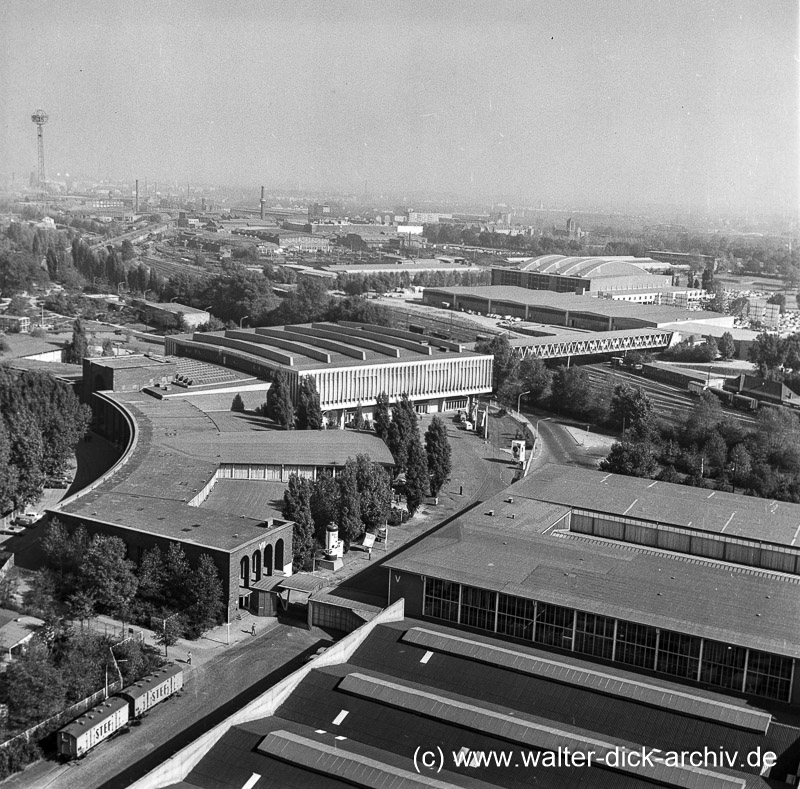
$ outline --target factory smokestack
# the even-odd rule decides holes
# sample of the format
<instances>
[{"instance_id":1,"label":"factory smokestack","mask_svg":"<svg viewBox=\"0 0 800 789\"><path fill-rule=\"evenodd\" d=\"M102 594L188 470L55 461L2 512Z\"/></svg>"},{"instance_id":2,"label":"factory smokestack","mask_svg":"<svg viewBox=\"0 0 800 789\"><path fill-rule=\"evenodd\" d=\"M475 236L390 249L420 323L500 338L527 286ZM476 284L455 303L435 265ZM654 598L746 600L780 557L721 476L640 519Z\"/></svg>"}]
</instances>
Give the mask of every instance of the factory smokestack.
<instances>
[{"instance_id":1,"label":"factory smokestack","mask_svg":"<svg viewBox=\"0 0 800 789\"><path fill-rule=\"evenodd\" d=\"M135 209L134 213L139 214L139 181L140 180L136 179L135 184Z\"/></svg>"},{"instance_id":2,"label":"factory smokestack","mask_svg":"<svg viewBox=\"0 0 800 789\"><path fill-rule=\"evenodd\" d=\"M263 222L264 218L265 208L265 187L263 186L261 187L260 208L260 218Z\"/></svg>"}]
</instances>

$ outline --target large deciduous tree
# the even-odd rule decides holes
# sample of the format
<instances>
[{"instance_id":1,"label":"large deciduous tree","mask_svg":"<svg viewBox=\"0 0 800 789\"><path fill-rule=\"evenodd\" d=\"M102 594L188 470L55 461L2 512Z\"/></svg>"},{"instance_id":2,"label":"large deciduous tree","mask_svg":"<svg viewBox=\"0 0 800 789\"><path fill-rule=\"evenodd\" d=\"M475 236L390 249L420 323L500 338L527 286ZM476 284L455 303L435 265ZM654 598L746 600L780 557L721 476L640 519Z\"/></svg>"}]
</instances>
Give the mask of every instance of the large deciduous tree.
<instances>
[{"instance_id":1,"label":"large deciduous tree","mask_svg":"<svg viewBox=\"0 0 800 789\"><path fill-rule=\"evenodd\" d=\"M452 467L451 460L451 449L447 434L447 429L444 423L438 416L434 416L425 434L426 453L430 480L430 492L431 496L437 496L445 482L449 479Z\"/></svg>"},{"instance_id":2,"label":"large deciduous tree","mask_svg":"<svg viewBox=\"0 0 800 789\"><path fill-rule=\"evenodd\" d=\"M718 346L718 350L722 359L725 360L729 360L734 357L736 349L732 334L729 332L724 332L720 339Z\"/></svg>"},{"instance_id":3,"label":"large deciduous tree","mask_svg":"<svg viewBox=\"0 0 800 789\"><path fill-rule=\"evenodd\" d=\"M114 616L119 616L126 611L136 594L138 583L133 563L126 558L126 545L120 538L102 535L95 535L90 543L82 568L82 578L85 591L92 593L98 601L98 607Z\"/></svg>"},{"instance_id":4,"label":"large deciduous tree","mask_svg":"<svg viewBox=\"0 0 800 789\"><path fill-rule=\"evenodd\" d=\"M600 464L600 469L608 472L630 476L650 478L657 472L658 468L654 446L648 440L632 441L625 440L612 445L610 453Z\"/></svg>"},{"instance_id":5,"label":"large deciduous tree","mask_svg":"<svg viewBox=\"0 0 800 789\"><path fill-rule=\"evenodd\" d=\"M295 474L290 474L288 488L284 493L284 501L283 514L286 519L294 522L293 531L293 570L305 570L311 566L314 548L314 521L311 508L312 483L309 479Z\"/></svg>"},{"instance_id":6,"label":"large deciduous tree","mask_svg":"<svg viewBox=\"0 0 800 789\"><path fill-rule=\"evenodd\" d=\"M268 392L266 402L266 415L278 424L290 430L295 428L295 412L288 380L286 373L280 369L276 375Z\"/></svg>"},{"instance_id":7,"label":"large deciduous tree","mask_svg":"<svg viewBox=\"0 0 800 789\"><path fill-rule=\"evenodd\" d=\"M376 399L376 404L373 413L373 423L376 434L386 442L388 442L389 429L391 424L390 405L389 397L386 392L381 392Z\"/></svg>"},{"instance_id":8,"label":"large deciduous tree","mask_svg":"<svg viewBox=\"0 0 800 789\"><path fill-rule=\"evenodd\" d=\"M507 379L515 376L518 368L518 361L513 352L507 336L503 335L497 335L490 340L484 340L477 342L475 348L476 352L484 354L490 354L494 355L493 370L493 388L495 392L499 391Z\"/></svg>"},{"instance_id":9,"label":"large deciduous tree","mask_svg":"<svg viewBox=\"0 0 800 789\"><path fill-rule=\"evenodd\" d=\"M69 361L75 364L81 364L83 359L88 355L88 338L84 322L82 318L78 316L73 323L73 329L72 338L68 348L68 353Z\"/></svg>"},{"instance_id":10,"label":"large deciduous tree","mask_svg":"<svg viewBox=\"0 0 800 789\"><path fill-rule=\"evenodd\" d=\"M320 402L320 397L313 376L305 376L301 380L297 413L297 427L301 430L318 430L322 428L323 424L323 417Z\"/></svg>"},{"instance_id":11,"label":"large deciduous tree","mask_svg":"<svg viewBox=\"0 0 800 789\"><path fill-rule=\"evenodd\" d=\"M213 560L209 554L204 553L200 556L197 567L188 584L190 596L192 603L188 613L191 634L199 635L218 623L224 607L223 596L223 585Z\"/></svg>"},{"instance_id":12,"label":"large deciduous tree","mask_svg":"<svg viewBox=\"0 0 800 789\"><path fill-rule=\"evenodd\" d=\"M624 382L614 387L610 405L610 420L615 427L631 429L641 433L648 429L652 421L652 405L650 400L641 388L632 386Z\"/></svg>"},{"instance_id":13,"label":"large deciduous tree","mask_svg":"<svg viewBox=\"0 0 800 789\"><path fill-rule=\"evenodd\" d=\"M596 403L588 373L582 367L567 367L563 366L558 368L553 379L551 398L556 409L583 418L590 416Z\"/></svg>"},{"instance_id":14,"label":"large deciduous tree","mask_svg":"<svg viewBox=\"0 0 800 789\"><path fill-rule=\"evenodd\" d=\"M406 501L409 515L413 515L422 503L429 490L429 479L426 455L418 432L410 440L408 447L405 490L406 494Z\"/></svg>"},{"instance_id":15,"label":"large deciduous tree","mask_svg":"<svg viewBox=\"0 0 800 789\"><path fill-rule=\"evenodd\" d=\"M413 436L419 434L417 416L413 404L405 392L392 408L392 420L389 426L387 443L395 462L397 472L403 472L407 469L408 455L408 448Z\"/></svg>"}]
</instances>

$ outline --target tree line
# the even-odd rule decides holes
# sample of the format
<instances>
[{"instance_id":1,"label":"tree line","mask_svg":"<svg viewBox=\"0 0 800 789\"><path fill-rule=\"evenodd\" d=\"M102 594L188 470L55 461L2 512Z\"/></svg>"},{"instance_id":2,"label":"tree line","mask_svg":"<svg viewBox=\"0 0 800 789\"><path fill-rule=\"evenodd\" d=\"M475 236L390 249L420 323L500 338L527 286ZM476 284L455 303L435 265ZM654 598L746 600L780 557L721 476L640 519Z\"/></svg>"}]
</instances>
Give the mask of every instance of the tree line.
<instances>
[{"instance_id":1,"label":"tree line","mask_svg":"<svg viewBox=\"0 0 800 789\"><path fill-rule=\"evenodd\" d=\"M44 372L32 371L18 373L0 365L0 511L4 513L33 503L39 499L47 478L62 473L75 446L88 428L92 416L88 406L82 405L70 387Z\"/></svg>"},{"instance_id":2,"label":"tree line","mask_svg":"<svg viewBox=\"0 0 800 789\"><path fill-rule=\"evenodd\" d=\"M641 391L633 397L628 384L615 389L614 396L617 403L628 403L622 439L614 444L600 468L611 472L733 492L796 503L800 502L800 417L787 409L765 409L758 412L755 429L748 429L724 412L718 399L710 392L703 392L691 412L677 425L664 423L655 417L649 400Z\"/></svg>"},{"instance_id":3,"label":"tree line","mask_svg":"<svg viewBox=\"0 0 800 789\"><path fill-rule=\"evenodd\" d=\"M90 538L83 525L71 530L54 519L48 527L42 546L48 563L40 572L27 603L45 619L64 617L83 622L102 612L124 622L134 622L146 627L154 627L167 647L179 637L197 638L206 630L218 624L224 608L223 586L211 555L201 554L196 566L192 568L180 543L171 543L165 552L157 546L145 551L138 566L127 558L127 547L119 537L96 534Z\"/></svg>"},{"instance_id":4,"label":"tree line","mask_svg":"<svg viewBox=\"0 0 800 789\"><path fill-rule=\"evenodd\" d=\"M334 477L326 472L314 480L292 474L284 498L283 516L294 522L293 547L293 561L295 569L310 569L316 549L325 543L326 527L332 522L337 523L339 536L347 547L361 539L366 532L374 533L388 522L393 499L392 488L404 498L409 517L414 515L428 494L436 497L451 474L451 452L446 427L439 417L435 416L425 434L423 447L417 416L412 403L405 393L391 408L387 393L381 393L377 399L373 423L375 431L384 441L392 453L395 476L394 484L384 469L364 454L348 460L343 469ZM365 429L367 425L359 411L353 425L357 429Z\"/></svg>"}]
</instances>

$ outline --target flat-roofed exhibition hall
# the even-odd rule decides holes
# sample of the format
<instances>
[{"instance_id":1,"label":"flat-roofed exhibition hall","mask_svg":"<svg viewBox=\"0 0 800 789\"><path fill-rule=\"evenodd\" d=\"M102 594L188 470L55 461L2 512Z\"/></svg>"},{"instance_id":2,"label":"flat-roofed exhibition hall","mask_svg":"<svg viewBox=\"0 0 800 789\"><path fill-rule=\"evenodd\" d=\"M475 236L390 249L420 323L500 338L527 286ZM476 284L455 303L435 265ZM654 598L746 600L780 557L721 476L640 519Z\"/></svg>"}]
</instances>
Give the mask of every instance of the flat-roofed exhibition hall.
<instances>
[{"instance_id":1,"label":"flat-roofed exhibition hall","mask_svg":"<svg viewBox=\"0 0 800 789\"><path fill-rule=\"evenodd\" d=\"M656 328L682 322L692 322L714 326L733 327L734 317L708 311L689 310L678 306L637 304L618 300L595 298L591 296L535 290L509 285L491 285L487 286L456 286L441 288L426 288L423 293L423 304L485 314L495 313L520 318L527 321L593 331L609 331L629 329Z\"/></svg>"},{"instance_id":2,"label":"flat-roofed exhibition hall","mask_svg":"<svg viewBox=\"0 0 800 789\"><path fill-rule=\"evenodd\" d=\"M573 468L552 467L527 478L492 499L477 506L387 561L389 602L404 598L406 614L576 655L741 696L800 705L796 666L800 657L800 506Z\"/></svg>"},{"instance_id":3,"label":"flat-roofed exhibition hall","mask_svg":"<svg viewBox=\"0 0 800 789\"><path fill-rule=\"evenodd\" d=\"M600 666L577 654L554 655L532 644L510 644L486 633L466 633L463 629L406 618L385 618L390 608L327 653L294 674L276 703L260 703L238 713L234 722L197 755L198 745L186 750L187 767L171 779L187 789L239 789L256 776L269 777L269 786L294 787L387 786L479 789L483 787L566 789L643 789L656 786L701 789L774 789L796 770L799 731L795 724L739 698L702 688L687 688L662 676L643 677L621 665ZM773 752L777 763L767 771L757 759L748 764L745 754ZM664 762L667 755L700 752L701 762ZM472 754L509 754L509 762L474 761ZM655 758L648 763L618 758L622 753L639 754L644 750ZM723 762L723 753L735 757L732 765ZM532 760L521 764L523 752Z\"/></svg>"},{"instance_id":4,"label":"flat-roofed exhibition hall","mask_svg":"<svg viewBox=\"0 0 800 789\"><path fill-rule=\"evenodd\" d=\"M301 377L314 377L323 410L352 411L360 404L369 415L379 394L385 391L392 399L406 392L420 410L430 412L452 410L465 407L467 397L491 392L493 356L473 352L456 342L388 327L348 322L296 325L167 336L166 354L195 359L271 380L279 370L286 374L293 397L297 399Z\"/></svg>"},{"instance_id":5,"label":"flat-roofed exhibition hall","mask_svg":"<svg viewBox=\"0 0 800 789\"><path fill-rule=\"evenodd\" d=\"M251 606L253 586L272 574L287 576L292 572L292 523L281 517L282 496L291 473L313 478L324 470L334 472L360 453L387 467L394 465L390 451L374 433L359 431L314 431L312 441L306 431L279 431L262 418L229 410L235 393L240 395L249 409L263 402L268 384L209 365L188 360L141 356L84 360L86 386L109 386L108 390L89 392L97 431L118 445L123 453L115 466L91 485L61 502L50 511L68 526L85 525L90 532L118 536L126 542L129 557L138 562L144 551L157 545L164 551L172 541L180 543L192 563L204 552L213 557L227 592L229 611ZM175 383L176 377L192 382L181 387ZM115 384L125 391L112 391Z\"/></svg>"}]
</instances>

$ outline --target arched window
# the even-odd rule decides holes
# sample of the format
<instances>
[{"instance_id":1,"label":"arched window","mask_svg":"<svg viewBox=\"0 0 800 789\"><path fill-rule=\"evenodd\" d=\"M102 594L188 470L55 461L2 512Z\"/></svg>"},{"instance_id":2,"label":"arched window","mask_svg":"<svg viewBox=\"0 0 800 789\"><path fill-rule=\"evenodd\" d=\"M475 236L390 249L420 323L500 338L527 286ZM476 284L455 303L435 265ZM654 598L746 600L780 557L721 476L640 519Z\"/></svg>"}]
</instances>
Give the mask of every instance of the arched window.
<instances>
[{"instance_id":1,"label":"arched window","mask_svg":"<svg viewBox=\"0 0 800 789\"><path fill-rule=\"evenodd\" d=\"M252 556L252 566L254 581L258 582L261 578L261 555L260 550L256 549Z\"/></svg>"},{"instance_id":2,"label":"arched window","mask_svg":"<svg viewBox=\"0 0 800 789\"><path fill-rule=\"evenodd\" d=\"M283 539L277 539L275 546L275 569L279 571L283 571L284 563L284 543Z\"/></svg>"},{"instance_id":3,"label":"arched window","mask_svg":"<svg viewBox=\"0 0 800 789\"><path fill-rule=\"evenodd\" d=\"M249 557L245 556L241 559L240 566L240 577L241 585L245 586L245 587L249 586L250 580L250 576Z\"/></svg>"},{"instance_id":4,"label":"arched window","mask_svg":"<svg viewBox=\"0 0 800 789\"><path fill-rule=\"evenodd\" d=\"M273 576L273 547L271 544L266 546L264 550L264 558L263 562L264 574L267 576Z\"/></svg>"}]
</instances>

